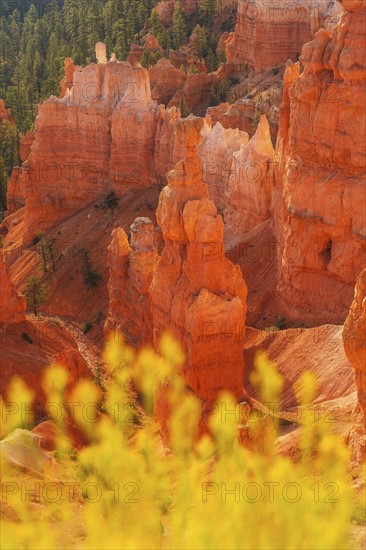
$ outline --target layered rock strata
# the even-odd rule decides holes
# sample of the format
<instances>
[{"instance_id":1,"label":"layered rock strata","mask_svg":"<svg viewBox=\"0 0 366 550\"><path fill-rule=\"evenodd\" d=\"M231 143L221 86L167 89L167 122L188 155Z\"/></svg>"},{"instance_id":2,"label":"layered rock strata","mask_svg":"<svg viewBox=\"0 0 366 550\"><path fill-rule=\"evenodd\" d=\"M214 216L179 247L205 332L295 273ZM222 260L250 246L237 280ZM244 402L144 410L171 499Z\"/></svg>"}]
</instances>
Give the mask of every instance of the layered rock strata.
<instances>
[{"instance_id":1,"label":"layered rock strata","mask_svg":"<svg viewBox=\"0 0 366 550\"><path fill-rule=\"evenodd\" d=\"M151 296L155 346L159 341L162 333L168 329L181 343L187 355L183 373L187 384L204 400L214 400L221 389L228 389L238 398L242 397L243 369L243 334L245 323L247 289L239 268L226 259L224 252L223 223L212 200L208 198L207 186L203 183L201 163L197 155L196 147L199 142L203 120L193 117L178 122L179 130L185 144L185 159L177 164L174 170L168 173L168 186L162 190L157 211L157 219L163 234L165 246L155 268L150 292Z\"/></svg>"},{"instance_id":2,"label":"layered rock strata","mask_svg":"<svg viewBox=\"0 0 366 550\"><path fill-rule=\"evenodd\" d=\"M5 261L4 255L2 250L0 250L0 276L1 298L0 319L0 323L18 323L25 320L26 306L26 301L24 296L18 293L10 278Z\"/></svg>"},{"instance_id":3,"label":"layered rock strata","mask_svg":"<svg viewBox=\"0 0 366 550\"><path fill-rule=\"evenodd\" d=\"M153 275L154 264L157 257L157 248L154 241L154 225L148 218L138 217L131 226L130 241L122 228L113 229L111 243L108 249L108 265L110 274L108 283L109 295L109 309L105 327L106 333L117 330L123 333L127 343L139 348L143 345L152 344L153 338L153 331L149 291Z\"/></svg>"},{"instance_id":4,"label":"layered rock strata","mask_svg":"<svg viewBox=\"0 0 366 550\"><path fill-rule=\"evenodd\" d=\"M297 321L304 320L313 323L343 323L351 303L355 281L366 262L366 181L365 176L366 154L366 51L364 47L366 22L366 6L363 2L343 3L345 10L338 25L331 34L325 30L319 30L315 39L304 47L301 58L305 70L299 75L299 65L289 65L285 74L284 97L280 118L280 129L276 151L276 184L273 207L279 241L279 272L278 291L284 302L284 312Z\"/></svg>"},{"instance_id":5,"label":"layered rock strata","mask_svg":"<svg viewBox=\"0 0 366 550\"><path fill-rule=\"evenodd\" d=\"M316 31L322 27L332 28L337 20L341 9L335 0L326 1L320 0L301 0L297 2L288 3L278 2L274 0L239 0L235 32L229 34L225 42L227 60L232 63L247 64L256 72L261 72L267 69L282 65L290 58L294 59L299 56L303 45L313 38Z\"/></svg>"},{"instance_id":6,"label":"layered rock strata","mask_svg":"<svg viewBox=\"0 0 366 550\"><path fill-rule=\"evenodd\" d=\"M358 405L353 414L353 425L349 437L351 446L356 460L360 461L366 457L366 269L364 269L358 277L354 295L354 299L344 325L343 336L344 346L346 354L354 369L358 396Z\"/></svg>"}]
</instances>

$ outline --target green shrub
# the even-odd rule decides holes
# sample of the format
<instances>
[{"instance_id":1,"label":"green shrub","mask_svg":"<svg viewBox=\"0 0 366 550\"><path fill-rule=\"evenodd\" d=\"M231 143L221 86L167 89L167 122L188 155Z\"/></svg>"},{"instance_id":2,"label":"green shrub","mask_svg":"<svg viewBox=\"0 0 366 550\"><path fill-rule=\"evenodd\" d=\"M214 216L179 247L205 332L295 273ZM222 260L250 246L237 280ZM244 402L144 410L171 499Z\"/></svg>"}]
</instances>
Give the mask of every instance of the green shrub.
<instances>
[{"instance_id":1,"label":"green shrub","mask_svg":"<svg viewBox=\"0 0 366 550\"><path fill-rule=\"evenodd\" d=\"M90 261L88 252L84 250L83 253L83 270L84 282L87 287L95 287L102 278L94 269Z\"/></svg>"},{"instance_id":2,"label":"green shrub","mask_svg":"<svg viewBox=\"0 0 366 550\"><path fill-rule=\"evenodd\" d=\"M21 336L23 340L30 344L34 343L33 342L33 341L30 336L26 332L22 332Z\"/></svg>"},{"instance_id":3,"label":"green shrub","mask_svg":"<svg viewBox=\"0 0 366 550\"><path fill-rule=\"evenodd\" d=\"M37 275L34 275L27 278L25 284L25 295L27 303L27 306L33 309L34 315L38 316L39 306L44 304L47 299L47 292L45 286Z\"/></svg>"},{"instance_id":4,"label":"green shrub","mask_svg":"<svg viewBox=\"0 0 366 550\"><path fill-rule=\"evenodd\" d=\"M85 335L86 334L90 331L93 326L94 325L90 322L85 322L82 327L82 331Z\"/></svg>"},{"instance_id":5,"label":"green shrub","mask_svg":"<svg viewBox=\"0 0 366 550\"><path fill-rule=\"evenodd\" d=\"M117 196L115 191L112 191L105 197L104 202L104 207L109 209L113 209L117 207L119 203L119 199Z\"/></svg>"}]
</instances>

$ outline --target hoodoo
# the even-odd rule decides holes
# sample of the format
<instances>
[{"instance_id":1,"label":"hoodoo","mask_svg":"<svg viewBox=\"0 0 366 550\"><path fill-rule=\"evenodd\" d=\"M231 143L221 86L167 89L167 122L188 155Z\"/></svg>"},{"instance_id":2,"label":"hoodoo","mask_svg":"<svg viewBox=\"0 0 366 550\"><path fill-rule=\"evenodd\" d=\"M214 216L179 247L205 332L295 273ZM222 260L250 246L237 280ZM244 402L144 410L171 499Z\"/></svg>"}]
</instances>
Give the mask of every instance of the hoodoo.
<instances>
[{"instance_id":1,"label":"hoodoo","mask_svg":"<svg viewBox=\"0 0 366 550\"><path fill-rule=\"evenodd\" d=\"M109 280L108 284L109 292L109 309L105 327L106 333L118 330L124 334L126 342L138 348L145 344L152 344L153 338L153 330L149 291L152 279L155 260L157 256L157 248L154 241L154 225L148 218L140 217L135 220L130 229L130 241L122 228L115 229L112 233L112 240L108 250Z\"/></svg>"},{"instance_id":2,"label":"hoodoo","mask_svg":"<svg viewBox=\"0 0 366 550\"><path fill-rule=\"evenodd\" d=\"M366 455L366 269L364 269L358 277L354 295L354 299L348 315L344 325L343 336L345 352L355 371L355 377L358 393L358 404L353 414L353 420L354 424L350 433L350 441L353 451L355 459L359 461L365 459Z\"/></svg>"},{"instance_id":3,"label":"hoodoo","mask_svg":"<svg viewBox=\"0 0 366 550\"><path fill-rule=\"evenodd\" d=\"M315 32L320 28L327 28L332 29L339 18L341 9L336 0L324 2L323 0L301 0L297 2L278 2L274 0L239 0L235 31L229 35L225 42L226 52L228 62L246 64L258 73L284 64L289 58L296 59L300 54L303 45L314 37Z\"/></svg>"},{"instance_id":4,"label":"hoodoo","mask_svg":"<svg viewBox=\"0 0 366 550\"><path fill-rule=\"evenodd\" d=\"M263 549L365 548L364 468L366 457L366 0L174 0L52 0L40 11L30 2L3 2L1 22L1 72L3 97L0 101L0 314L1 496L2 504L0 545L7 548L214 548Z\"/></svg>"},{"instance_id":5,"label":"hoodoo","mask_svg":"<svg viewBox=\"0 0 366 550\"><path fill-rule=\"evenodd\" d=\"M223 235L224 223L213 202L209 199L207 187L202 180L202 168L196 148L200 140L200 133L203 123L202 119L191 117L179 122L178 128L185 148L185 157L168 175L168 185L162 190L157 211L157 220L162 230L164 241L164 248L155 268L151 289L152 310L154 327L154 341L157 346L163 330L170 330L182 345L187 356L184 372L186 383L204 400L214 400L221 389L229 390L239 399L242 395L244 362L243 357L243 344L246 309L246 286L239 268L233 264L225 257Z\"/></svg>"},{"instance_id":6,"label":"hoodoo","mask_svg":"<svg viewBox=\"0 0 366 550\"><path fill-rule=\"evenodd\" d=\"M366 158L366 54L364 46L364 36L366 25L366 6L364 2L343 3L344 11L339 23L332 33L321 29L313 41L305 45L301 55L304 71L299 77L297 66L289 66L285 79L284 101L281 109L280 126L275 162L277 171L273 209L279 241L279 272L278 291L285 303L286 314L296 321L343 323L351 303L356 278L366 263L366 190L365 170Z\"/></svg>"}]
</instances>

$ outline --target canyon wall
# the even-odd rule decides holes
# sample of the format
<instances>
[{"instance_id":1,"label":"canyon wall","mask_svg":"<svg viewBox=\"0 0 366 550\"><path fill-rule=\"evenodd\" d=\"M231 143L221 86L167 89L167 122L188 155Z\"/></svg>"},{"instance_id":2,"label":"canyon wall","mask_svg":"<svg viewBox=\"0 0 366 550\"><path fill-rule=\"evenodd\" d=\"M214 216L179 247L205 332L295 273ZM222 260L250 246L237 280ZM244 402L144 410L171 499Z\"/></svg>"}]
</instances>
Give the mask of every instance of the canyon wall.
<instances>
[{"instance_id":1,"label":"canyon wall","mask_svg":"<svg viewBox=\"0 0 366 550\"><path fill-rule=\"evenodd\" d=\"M352 300L355 281L366 262L366 185L365 174L366 152L366 53L365 46L366 5L362 2L343 3L345 10L339 23L332 33L320 29L315 39L304 47L301 58L305 71L299 76L298 65L289 65L285 74L284 98L280 116L280 128L276 151L276 186L274 194L273 207L279 243L279 278L277 291L283 300L283 313L296 322L325 323L343 323Z\"/></svg>"},{"instance_id":2,"label":"canyon wall","mask_svg":"<svg viewBox=\"0 0 366 550\"><path fill-rule=\"evenodd\" d=\"M0 251L0 275L1 297L0 319L0 323L18 323L25 320L26 306L26 301L24 296L18 293L10 278L2 249Z\"/></svg>"},{"instance_id":3,"label":"canyon wall","mask_svg":"<svg viewBox=\"0 0 366 550\"><path fill-rule=\"evenodd\" d=\"M225 102L213 107L207 108L206 118L210 117L213 125L218 121L225 128L229 128L236 129L236 128L249 134L253 134L253 121L256 110L254 101L249 99L240 99L232 104Z\"/></svg>"},{"instance_id":4,"label":"canyon wall","mask_svg":"<svg viewBox=\"0 0 366 550\"><path fill-rule=\"evenodd\" d=\"M265 115L262 115L256 132L247 144L243 144L239 150L233 154L233 160L226 192L226 205L224 210L225 222L233 228L237 234L244 234L271 217L270 207L272 198L273 178L273 167L274 151L271 140L269 125Z\"/></svg>"},{"instance_id":5,"label":"canyon wall","mask_svg":"<svg viewBox=\"0 0 366 550\"><path fill-rule=\"evenodd\" d=\"M199 147L199 152L202 163L202 169L203 181L207 184L210 197L218 208L223 209L227 204L227 198L226 193L233 162L233 155L248 143L248 134L237 129L225 129L220 122L211 126L206 123L202 131L202 138Z\"/></svg>"},{"instance_id":6,"label":"canyon wall","mask_svg":"<svg viewBox=\"0 0 366 550\"><path fill-rule=\"evenodd\" d=\"M265 115L262 116L254 136L249 141L248 134L237 129L224 128L219 122L212 127L207 122L203 129L199 152L203 167L203 179L208 187L209 196L223 213L226 226L239 235L244 235L262 222L270 218L271 214L270 208L272 199L274 150L272 145L268 122Z\"/></svg>"},{"instance_id":7,"label":"canyon wall","mask_svg":"<svg viewBox=\"0 0 366 550\"><path fill-rule=\"evenodd\" d=\"M358 277L354 295L354 299L345 323L343 333L343 337L345 352L355 371L355 377L358 393L358 405L353 415L353 426L350 433L350 442L355 458L359 461L366 457L366 269L364 269Z\"/></svg>"},{"instance_id":8,"label":"canyon wall","mask_svg":"<svg viewBox=\"0 0 366 550\"><path fill-rule=\"evenodd\" d=\"M225 219L225 249L234 252L248 280L240 254L254 238L256 249L278 242L276 275L266 277L266 303L252 304L256 323L261 308L275 317L284 316L288 322L314 324L326 322L342 323L351 303L355 280L365 262L365 186L364 173L365 156L365 60L362 45L365 11L362 2L344 3L345 11L333 34L323 29L303 48L302 59L305 71L300 75L300 64L288 64L284 80L284 94L275 156L267 120L262 116L254 136L249 140L246 132L231 126L237 124L236 110L246 114L251 105L243 103L211 109L205 120L201 118L197 141L203 171L196 185L205 187L205 196L211 199ZM24 243L28 245L38 231L57 227L114 190L120 198L133 189L161 188L167 181L167 173L186 156L187 146L185 124L177 107L166 108L152 100L148 70L116 61L114 54L107 63L105 47L100 43L97 47L98 63L80 69L67 59L64 83L72 81L72 88L65 85L61 98L52 97L39 108L35 133L24 137L22 168L15 169L8 186L9 214L25 205ZM164 77L164 66L174 73L166 73L168 87L173 85L177 69L165 59L153 68ZM262 285L262 264L251 262L251 272ZM186 75L193 93L195 78L208 75L204 73ZM126 228L136 215L129 217ZM276 235L272 234L275 221Z\"/></svg>"},{"instance_id":9,"label":"canyon wall","mask_svg":"<svg viewBox=\"0 0 366 550\"><path fill-rule=\"evenodd\" d=\"M155 260L157 256L157 248L154 241L154 225L148 218L138 217L131 226L130 241L122 228L113 229L111 243L108 249L109 280L108 284L109 294L109 309L105 327L106 333L117 330L122 332L127 343L139 348L143 345L152 344L153 338L153 331L149 292L152 279Z\"/></svg>"},{"instance_id":10,"label":"canyon wall","mask_svg":"<svg viewBox=\"0 0 366 550\"><path fill-rule=\"evenodd\" d=\"M23 182L26 172L19 167L15 167L7 183L6 197L7 207L6 215L8 216L25 206L25 199L23 191ZM20 160L24 162L30 154L32 145L35 138L35 133L30 131L20 138L19 149Z\"/></svg>"},{"instance_id":11,"label":"canyon wall","mask_svg":"<svg viewBox=\"0 0 366 550\"><path fill-rule=\"evenodd\" d=\"M150 88L149 72L140 66L132 66L128 63L118 63L114 56L107 63L105 47L100 42L96 47L99 62L83 68L75 66L70 58L65 61L65 76L61 84L61 98L52 97L39 106L35 132L27 134L22 142L22 167L14 172L9 185L8 195L9 215L25 205L25 223L24 242L31 240L38 230L46 230L55 226L98 198L105 196L113 190L120 196L134 188L148 188L166 183L166 173L181 159L179 140L175 143L174 121L180 116L174 104L180 105L182 95L175 90L175 101L168 101L173 107L167 110L152 99ZM188 75L185 87L189 103L196 107L206 94L209 82L202 83L199 75ZM165 85L162 85L163 98L158 95L157 84L153 82L153 92L157 99L168 99ZM169 83L170 73L158 64L156 70ZM217 80L216 72L210 76L203 72L203 78ZM172 66L174 80L178 71Z\"/></svg>"},{"instance_id":12,"label":"canyon wall","mask_svg":"<svg viewBox=\"0 0 366 550\"><path fill-rule=\"evenodd\" d=\"M118 194L129 188L148 187L157 183L153 160L155 128L159 114L157 107L151 100L147 70L140 67L132 68L129 64L110 62L89 65L83 69L77 68L73 74L73 87L60 99L52 97L40 106L36 124L35 138L29 156L22 167L23 177L23 190L26 206L26 230L25 239L32 237L37 229L46 229L76 212L98 197L106 194L113 188Z\"/></svg>"},{"instance_id":13,"label":"canyon wall","mask_svg":"<svg viewBox=\"0 0 366 550\"><path fill-rule=\"evenodd\" d=\"M179 131L185 147L185 158L177 164L174 170L168 173L168 185L162 190L157 211L157 219L164 238L164 248L156 264L150 291L154 329L154 342L157 346L161 335L167 329L181 342L187 356L183 374L187 384L204 400L214 400L221 388L229 390L238 398L242 397L243 371L243 338L245 322L247 289L239 268L225 258L223 235L224 223L213 202L208 197L207 186L203 183L201 163L197 155L196 147L201 139L202 119L190 117L179 122Z\"/></svg>"},{"instance_id":14,"label":"canyon wall","mask_svg":"<svg viewBox=\"0 0 366 550\"><path fill-rule=\"evenodd\" d=\"M290 58L296 58L300 53L303 45L311 39L320 27L333 27L339 16L341 9L335 0L326 1L322 0L304 0L286 3L273 0L239 0L235 31L229 35L225 42L227 61L233 63L246 64L257 72L283 65Z\"/></svg>"}]
</instances>

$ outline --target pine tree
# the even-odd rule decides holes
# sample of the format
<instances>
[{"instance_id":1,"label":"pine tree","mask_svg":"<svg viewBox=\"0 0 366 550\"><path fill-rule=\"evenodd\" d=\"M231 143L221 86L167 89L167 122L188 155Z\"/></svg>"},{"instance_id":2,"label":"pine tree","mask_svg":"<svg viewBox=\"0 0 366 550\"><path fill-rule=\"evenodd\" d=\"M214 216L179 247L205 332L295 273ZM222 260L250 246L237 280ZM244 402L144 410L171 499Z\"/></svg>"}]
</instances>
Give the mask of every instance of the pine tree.
<instances>
[{"instance_id":1,"label":"pine tree","mask_svg":"<svg viewBox=\"0 0 366 550\"><path fill-rule=\"evenodd\" d=\"M98 0L92 0L88 7L85 22L87 36L88 48L88 53L93 52L94 50L95 44L103 38L102 17L102 11L100 3Z\"/></svg>"},{"instance_id":2,"label":"pine tree","mask_svg":"<svg viewBox=\"0 0 366 550\"><path fill-rule=\"evenodd\" d=\"M21 32L21 27L20 14L18 10L14 10L10 18L9 29L9 36L11 40L14 53L19 51Z\"/></svg>"},{"instance_id":3,"label":"pine tree","mask_svg":"<svg viewBox=\"0 0 366 550\"><path fill-rule=\"evenodd\" d=\"M197 57L202 58L206 56L207 52L208 45L207 32L205 28L200 26L201 25L197 25L194 30L192 34L193 34L195 38L194 45L194 52Z\"/></svg>"},{"instance_id":4,"label":"pine tree","mask_svg":"<svg viewBox=\"0 0 366 550\"><path fill-rule=\"evenodd\" d=\"M33 275L29 277L26 281L25 288L25 294L28 307L33 308L34 315L38 316L38 310L39 306L45 303L47 299L46 289L41 280L38 276Z\"/></svg>"},{"instance_id":5,"label":"pine tree","mask_svg":"<svg viewBox=\"0 0 366 550\"><path fill-rule=\"evenodd\" d=\"M0 216L1 222L7 208L6 203L6 195L8 178L9 178L5 165L4 159L0 154Z\"/></svg>"},{"instance_id":6,"label":"pine tree","mask_svg":"<svg viewBox=\"0 0 366 550\"><path fill-rule=\"evenodd\" d=\"M214 71L217 67L217 59L215 54L212 49L209 49L207 55L205 59L206 66L208 71L210 72Z\"/></svg>"},{"instance_id":7,"label":"pine tree","mask_svg":"<svg viewBox=\"0 0 366 550\"><path fill-rule=\"evenodd\" d=\"M18 139L17 130L15 125L9 121L5 121L0 124L0 154L4 161L5 167L9 176L10 176L14 166L19 166Z\"/></svg>"},{"instance_id":8,"label":"pine tree","mask_svg":"<svg viewBox=\"0 0 366 550\"><path fill-rule=\"evenodd\" d=\"M176 2L173 17L173 27L172 31L173 35L173 42L176 49L178 49L185 43L187 39L187 35L186 18L184 10L180 6L179 2Z\"/></svg>"},{"instance_id":9,"label":"pine tree","mask_svg":"<svg viewBox=\"0 0 366 550\"><path fill-rule=\"evenodd\" d=\"M191 111L187 103L184 95L182 95L180 106L181 117L184 118L188 117Z\"/></svg>"},{"instance_id":10,"label":"pine tree","mask_svg":"<svg viewBox=\"0 0 366 550\"><path fill-rule=\"evenodd\" d=\"M42 96L47 97L50 95L58 95L59 89L59 83L61 79L62 75L62 61L59 54L59 46L57 37L55 32L51 32L49 44L46 55L45 68L45 79L44 83L42 87Z\"/></svg>"},{"instance_id":11,"label":"pine tree","mask_svg":"<svg viewBox=\"0 0 366 550\"><path fill-rule=\"evenodd\" d=\"M200 9L203 19L208 22L210 27L212 28L212 24L215 17L218 15L219 11L219 0L202 0L201 8Z\"/></svg>"}]
</instances>

